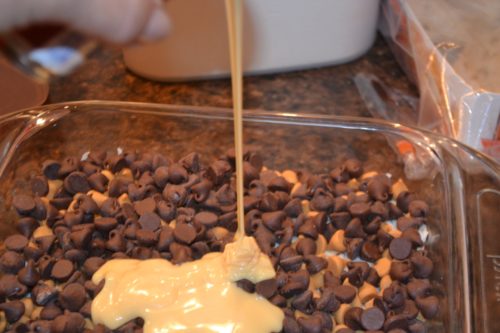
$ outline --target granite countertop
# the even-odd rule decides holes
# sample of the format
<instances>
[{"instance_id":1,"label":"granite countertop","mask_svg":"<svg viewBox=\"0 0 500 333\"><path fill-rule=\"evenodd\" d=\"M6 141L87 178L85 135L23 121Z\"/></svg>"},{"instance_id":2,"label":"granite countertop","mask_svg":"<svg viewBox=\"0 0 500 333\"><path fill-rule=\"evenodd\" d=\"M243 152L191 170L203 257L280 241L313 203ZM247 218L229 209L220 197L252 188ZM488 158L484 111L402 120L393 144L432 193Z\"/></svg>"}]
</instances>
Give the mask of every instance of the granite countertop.
<instances>
[{"instance_id":1,"label":"granite countertop","mask_svg":"<svg viewBox=\"0 0 500 333\"><path fill-rule=\"evenodd\" d=\"M353 82L354 75L361 72L376 76L387 86L410 96L417 96L417 91L402 72L384 40L380 36L367 54L358 59L347 64L285 73L249 77L244 79L244 108L343 115L370 116L370 115ZM102 46L93 52L85 64L69 77L59 79L51 83L48 103L90 99L131 101L204 106L231 107L230 79L223 79L175 83L163 83L146 80L128 71L125 66L119 49L107 46Z\"/></svg>"}]
</instances>

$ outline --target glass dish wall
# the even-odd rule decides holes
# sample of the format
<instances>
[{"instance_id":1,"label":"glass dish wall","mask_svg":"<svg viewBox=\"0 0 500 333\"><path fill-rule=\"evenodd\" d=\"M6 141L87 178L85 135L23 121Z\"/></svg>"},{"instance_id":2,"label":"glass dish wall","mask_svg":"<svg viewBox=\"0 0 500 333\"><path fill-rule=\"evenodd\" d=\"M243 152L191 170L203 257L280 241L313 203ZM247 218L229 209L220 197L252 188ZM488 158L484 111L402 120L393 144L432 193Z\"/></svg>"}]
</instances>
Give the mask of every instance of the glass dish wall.
<instances>
[{"instance_id":1,"label":"glass dish wall","mask_svg":"<svg viewBox=\"0 0 500 333\"><path fill-rule=\"evenodd\" d=\"M244 131L245 144L254 146L262 152L265 167L277 169L306 169L319 173L326 173L337 163L354 156L364 162L366 171L390 172L394 180L402 178L411 191L416 192L430 204L432 213L428 223L430 237L426 245L435 264L432 281L441 298L441 312L437 320L432 321L429 332L499 332L500 326L493 316L499 313L499 288L498 283L500 267L500 247L496 236L500 232L498 213L500 205L500 170L498 166L479 153L456 142L430 133L424 133L392 123L363 119L248 111L245 116ZM75 102L32 109L0 118L0 240L13 232L14 211L10 206L12 194L29 190L29 179L40 169L42 161L48 159L60 159L68 155L82 155L87 151L96 149L114 151L119 147L125 150L158 151L177 159L192 151L200 152L204 161L209 161L233 146L233 127L231 110L142 104L105 102ZM401 142L409 144L419 156L425 158L428 172L418 177L407 177L408 163L394 148Z\"/></svg>"}]
</instances>

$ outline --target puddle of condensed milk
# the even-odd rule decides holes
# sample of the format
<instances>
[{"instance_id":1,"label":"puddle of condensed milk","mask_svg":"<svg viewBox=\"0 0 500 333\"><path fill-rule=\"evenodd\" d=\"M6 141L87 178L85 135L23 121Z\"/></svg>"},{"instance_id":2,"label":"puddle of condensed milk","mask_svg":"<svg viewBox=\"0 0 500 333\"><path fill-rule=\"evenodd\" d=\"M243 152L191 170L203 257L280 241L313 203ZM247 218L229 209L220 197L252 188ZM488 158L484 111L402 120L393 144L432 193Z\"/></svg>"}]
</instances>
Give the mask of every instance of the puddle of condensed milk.
<instances>
[{"instance_id":1,"label":"puddle of condensed milk","mask_svg":"<svg viewBox=\"0 0 500 333\"><path fill-rule=\"evenodd\" d=\"M255 283L274 277L275 272L269 258L261 252L253 237L246 237L244 231L243 179L242 116L242 0L226 0L230 52L234 118L238 227L234 242L225 246L224 253L209 253L199 260L178 265L174 265L163 259L138 260L132 259L117 259L106 262L94 275L92 279L95 285L105 279L105 285L93 301L91 309L93 322L115 329L138 316L144 320L144 333L196 332L203 333L268 333L281 331L284 317L283 311L258 294L250 294L236 286L236 280L247 279Z\"/></svg>"},{"instance_id":2,"label":"puddle of condensed milk","mask_svg":"<svg viewBox=\"0 0 500 333\"><path fill-rule=\"evenodd\" d=\"M111 260L106 263L94 274L92 281L96 284L105 279L104 287L92 302L92 318L95 323L100 323L111 329L115 329L135 318L140 317L144 319L144 333L190 332L245 333L268 333L281 331L284 314L281 309L275 306L259 295L247 293L236 285L235 281L245 278L255 283L275 276L275 272L267 256L261 253L254 239L250 237L244 237L233 243L227 245L223 253L209 253L199 260L179 265L172 265L169 261L161 259L139 260L131 259Z\"/></svg>"}]
</instances>

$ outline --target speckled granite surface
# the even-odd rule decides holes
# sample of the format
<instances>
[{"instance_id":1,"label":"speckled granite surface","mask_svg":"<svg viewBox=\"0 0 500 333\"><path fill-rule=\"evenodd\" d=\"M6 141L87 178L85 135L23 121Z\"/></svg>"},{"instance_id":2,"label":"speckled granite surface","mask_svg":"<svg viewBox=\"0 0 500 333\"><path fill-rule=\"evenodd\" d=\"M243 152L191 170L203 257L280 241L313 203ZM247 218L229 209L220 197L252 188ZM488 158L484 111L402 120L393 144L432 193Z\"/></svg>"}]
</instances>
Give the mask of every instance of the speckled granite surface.
<instances>
[{"instance_id":1,"label":"speckled granite surface","mask_svg":"<svg viewBox=\"0 0 500 333\"><path fill-rule=\"evenodd\" d=\"M411 96L416 96L417 92L400 69L385 42L379 37L366 55L348 64L280 74L249 77L244 80L244 108L345 115L370 116L352 80L354 75L361 72L374 75L389 87L398 89ZM66 78L59 79L51 84L48 103L76 100L92 99L132 101L205 106L231 107L230 81L226 79L179 83L162 83L146 80L128 71L124 65L119 48L101 47L92 54L87 62L77 72Z\"/></svg>"}]
</instances>

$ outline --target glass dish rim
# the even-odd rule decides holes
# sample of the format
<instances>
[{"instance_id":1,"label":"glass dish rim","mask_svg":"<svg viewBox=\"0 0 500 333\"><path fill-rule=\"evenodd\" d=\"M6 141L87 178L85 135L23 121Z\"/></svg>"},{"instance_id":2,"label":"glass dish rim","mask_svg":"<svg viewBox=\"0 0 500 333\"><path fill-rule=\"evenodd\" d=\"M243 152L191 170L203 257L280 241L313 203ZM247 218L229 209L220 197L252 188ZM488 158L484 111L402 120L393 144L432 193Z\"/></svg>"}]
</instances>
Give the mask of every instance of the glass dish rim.
<instances>
[{"instance_id":1,"label":"glass dish rim","mask_svg":"<svg viewBox=\"0 0 500 333\"><path fill-rule=\"evenodd\" d=\"M368 131L379 131L397 134L405 134L421 138L428 142L430 138L439 143L447 143L478 159L500 178L500 165L487 155L452 138L423 129L375 118L312 113L257 109L244 109L243 122L253 122L275 124L312 126L311 127L358 129ZM122 112L129 112L172 116L204 119L233 120L232 109L223 107L163 104L158 103L102 100L79 100L47 104L40 106L14 111L0 116L0 124L16 117L25 115L35 117L57 110L64 109L75 111L83 107L93 107ZM57 120L68 113L64 113L57 116L52 120ZM187 114L186 110L192 111Z\"/></svg>"},{"instance_id":2,"label":"glass dish rim","mask_svg":"<svg viewBox=\"0 0 500 333\"><path fill-rule=\"evenodd\" d=\"M473 160L477 160L489 174L494 176L494 183L500 180L500 165L495 162L485 155L453 139L428 131L409 126L378 119L349 116L341 116L325 114L260 110L245 110L243 118L245 123L255 123L265 125L305 126L323 128L361 131L392 135L401 137L432 151L432 154L438 157L442 157L442 151L462 152ZM78 112L95 111L114 112L118 115L123 114L162 116L179 119L185 118L229 121L233 119L232 109L208 106L175 105L140 102L86 100L50 104L21 110L0 116L0 128L4 122L17 119L26 121L19 126L31 131L35 126L34 133L38 131L35 127L46 128L51 123L62 119L69 114L78 115ZM466 311L466 318L470 320L472 310L469 305ZM471 280L466 277L464 283L470 286ZM21 142L30 136L23 137L24 133L20 133ZM465 270L464 276L469 276L469 270ZM441 144L444 150L439 149ZM465 326L470 328L470 323Z\"/></svg>"}]
</instances>

